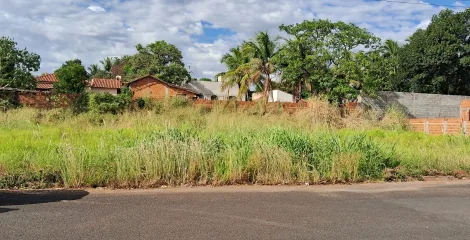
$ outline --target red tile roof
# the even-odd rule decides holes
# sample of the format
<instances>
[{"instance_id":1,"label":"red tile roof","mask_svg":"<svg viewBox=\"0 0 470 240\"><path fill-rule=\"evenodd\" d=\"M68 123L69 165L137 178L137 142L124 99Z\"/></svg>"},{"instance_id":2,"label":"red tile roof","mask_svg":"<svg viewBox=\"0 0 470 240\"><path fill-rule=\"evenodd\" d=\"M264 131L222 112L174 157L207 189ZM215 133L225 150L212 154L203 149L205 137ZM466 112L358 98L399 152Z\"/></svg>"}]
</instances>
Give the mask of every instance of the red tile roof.
<instances>
[{"instance_id":1,"label":"red tile roof","mask_svg":"<svg viewBox=\"0 0 470 240\"><path fill-rule=\"evenodd\" d=\"M38 82L36 88L38 90L50 90L54 88L52 81L51 83L43 82Z\"/></svg>"},{"instance_id":2,"label":"red tile roof","mask_svg":"<svg viewBox=\"0 0 470 240\"><path fill-rule=\"evenodd\" d=\"M45 74L37 77L36 78L38 82L58 82L58 81L55 74Z\"/></svg>"},{"instance_id":3,"label":"red tile roof","mask_svg":"<svg viewBox=\"0 0 470 240\"><path fill-rule=\"evenodd\" d=\"M93 88L102 88L115 89L119 89L122 87L122 83L120 80L114 79L101 79L95 78L88 82L88 85Z\"/></svg>"}]
</instances>

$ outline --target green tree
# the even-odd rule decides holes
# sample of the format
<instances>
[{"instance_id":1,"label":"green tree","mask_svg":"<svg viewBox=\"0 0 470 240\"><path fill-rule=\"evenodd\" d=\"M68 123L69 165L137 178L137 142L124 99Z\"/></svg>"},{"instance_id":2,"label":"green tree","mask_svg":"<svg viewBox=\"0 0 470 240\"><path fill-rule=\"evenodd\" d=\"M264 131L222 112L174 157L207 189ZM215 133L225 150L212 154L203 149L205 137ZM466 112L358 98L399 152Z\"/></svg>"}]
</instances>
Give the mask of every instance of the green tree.
<instances>
[{"instance_id":1,"label":"green tree","mask_svg":"<svg viewBox=\"0 0 470 240\"><path fill-rule=\"evenodd\" d=\"M85 69L82 65L81 61L77 59L71 60L64 63L60 68L55 71L56 77L58 78L58 82L54 84L54 89L59 93L83 93L87 85L88 74Z\"/></svg>"},{"instance_id":2,"label":"green tree","mask_svg":"<svg viewBox=\"0 0 470 240\"><path fill-rule=\"evenodd\" d=\"M230 52L225 54L221 59L221 63L223 63L227 66L227 71L219 74L215 77L222 76L222 82L223 80L222 89L224 90L233 86L237 85L239 88L239 98L245 94L249 91L249 86L251 82L245 82L249 78L245 78L246 74L247 65L250 61L250 59L244 52L243 54L242 46L238 46L238 47L230 49Z\"/></svg>"},{"instance_id":3,"label":"green tree","mask_svg":"<svg viewBox=\"0 0 470 240\"><path fill-rule=\"evenodd\" d=\"M212 79L206 78L200 78L199 81L212 81Z\"/></svg>"},{"instance_id":4,"label":"green tree","mask_svg":"<svg viewBox=\"0 0 470 240\"><path fill-rule=\"evenodd\" d=\"M248 80L244 82L257 83L263 83L263 91L266 101L268 101L268 95L271 90L272 73L274 75L276 68L272 59L276 54L278 50L278 45L276 40L272 39L267 32L260 32L256 34L254 39L243 44L243 50L250 59L249 63L245 64L240 68L245 69L244 78Z\"/></svg>"},{"instance_id":5,"label":"green tree","mask_svg":"<svg viewBox=\"0 0 470 240\"><path fill-rule=\"evenodd\" d=\"M404 46L399 58L401 79L405 80L400 84L406 89L416 92L429 93L449 94L470 95L470 45L469 40L470 18L470 8L462 12L454 12L450 10L444 10L433 17L429 26L425 29L419 29L409 38Z\"/></svg>"},{"instance_id":6,"label":"green tree","mask_svg":"<svg viewBox=\"0 0 470 240\"><path fill-rule=\"evenodd\" d=\"M157 41L144 47L139 44L136 47L138 53L134 55L124 58L125 65L124 70L126 79L132 79L139 76L146 75L153 75L169 83L178 84L191 80L191 77L182 60L183 58L181 51L175 46L164 41Z\"/></svg>"},{"instance_id":7,"label":"green tree","mask_svg":"<svg viewBox=\"0 0 470 240\"><path fill-rule=\"evenodd\" d=\"M88 72L91 77L97 77L100 73L101 72L103 71L99 66L98 64L93 64L88 67Z\"/></svg>"},{"instance_id":8,"label":"green tree","mask_svg":"<svg viewBox=\"0 0 470 240\"><path fill-rule=\"evenodd\" d=\"M347 24L343 22L332 22L328 20L311 20L296 24L290 25L281 25L280 29L289 35L275 60L275 62L282 72L282 79L283 83L292 88L298 100L306 87L313 94L325 94L329 96L331 101L340 101L345 98L354 98L358 94L361 87L368 82L363 79L364 75L357 72L365 71L364 67L368 67L372 65L366 64L359 69L356 67L358 62L367 60L369 55L363 53L356 55L357 49L364 49L367 51L373 51L378 48L380 39L376 37L365 29L360 28L353 24Z\"/></svg>"},{"instance_id":9,"label":"green tree","mask_svg":"<svg viewBox=\"0 0 470 240\"><path fill-rule=\"evenodd\" d=\"M389 91L400 91L404 90L400 85L400 79L398 75L399 67L399 57L401 52L401 48L398 43L399 42L389 39L380 47L380 52L383 59L377 59L378 61L382 61L382 66L384 70L385 77L379 89Z\"/></svg>"},{"instance_id":10,"label":"green tree","mask_svg":"<svg viewBox=\"0 0 470 240\"><path fill-rule=\"evenodd\" d=\"M34 89L36 86L36 81L32 73L39 70L40 64L40 56L34 53L30 53L25 49L19 49L16 47L17 43L14 40L7 37L2 37L0 40L0 87L6 87L28 89Z\"/></svg>"}]
</instances>

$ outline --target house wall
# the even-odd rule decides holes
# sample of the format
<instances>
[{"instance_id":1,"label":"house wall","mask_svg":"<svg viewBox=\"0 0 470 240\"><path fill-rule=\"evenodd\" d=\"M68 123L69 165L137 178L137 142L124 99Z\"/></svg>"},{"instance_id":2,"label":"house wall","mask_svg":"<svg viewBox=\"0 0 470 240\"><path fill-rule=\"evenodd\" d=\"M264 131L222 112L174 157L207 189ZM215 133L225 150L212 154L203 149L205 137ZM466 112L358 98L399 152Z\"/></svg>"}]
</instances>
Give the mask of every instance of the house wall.
<instances>
[{"instance_id":1,"label":"house wall","mask_svg":"<svg viewBox=\"0 0 470 240\"><path fill-rule=\"evenodd\" d=\"M173 88L169 86L150 77L147 77L131 83L129 86L134 93L133 98L135 99L149 97L149 98L158 99L175 96L181 95L185 96L189 98L195 98L196 96L195 94L179 89Z\"/></svg>"},{"instance_id":2,"label":"house wall","mask_svg":"<svg viewBox=\"0 0 470 240\"><path fill-rule=\"evenodd\" d=\"M276 90L274 90L270 93L268 102L279 102L292 103L294 102L293 95L286 93L282 91ZM263 98L265 94L261 93L253 93L252 98L253 101L258 100Z\"/></svg>"},{"instance_id":3,"label":"house wall","mask_svg":"<svg viewBox=\"0 0 470 240\"><path fill-rule=\"evenodd\" d=\"M273 90L272 94L273 94L274 103L275 102L294 102L293 95L290 94L282 91L277 90Z\"/></svg>"},{"instance_id":4,"label":"house wall","mask_svg":"<svg viewBox=\"0 0 470 240\"><path fill-rule=\"evenodd\" d=\"M118 90L117 89L101 88L91 88L90 87L89 92L98 93L109 93L113 95L117 95L118 94Z\"/></svg>"}]
</instances>

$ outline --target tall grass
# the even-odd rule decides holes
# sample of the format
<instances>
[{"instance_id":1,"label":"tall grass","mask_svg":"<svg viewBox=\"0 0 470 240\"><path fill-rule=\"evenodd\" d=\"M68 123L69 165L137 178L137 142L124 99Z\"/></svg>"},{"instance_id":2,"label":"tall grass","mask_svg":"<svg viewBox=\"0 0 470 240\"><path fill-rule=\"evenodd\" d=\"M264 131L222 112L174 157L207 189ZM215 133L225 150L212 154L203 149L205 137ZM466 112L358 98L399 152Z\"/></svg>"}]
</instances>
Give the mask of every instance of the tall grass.
<instances>
[{"instance_id":1,"label":"tall grass","mask_svg":"<svg viewBox=\"0 0 470 240\"><path fill-rule=\"evenodd\" d=\"M288 114L278 109L257 111L257 107L250 109L236 109L228 104L211 109L193 107L181 101L167 100L162 102L154 102L140 110L114 115L91 113L75 115L66 110L41 111L30 109L11 110L0 115L0 188L30 187L35 188L60 186L67 187L154 187L164 185L218 185L251 183L256 184L290 184L375 181L383 179L385 174L392 169L396 177L464 173L470 171L470 140L464 137L454 136L433 137L407 131L403 116L391 110L381 122L372 117L374 113L362 112L342 119L337 109L321 101L311 104L312 108Z\"/></svg>"}]
</instances>

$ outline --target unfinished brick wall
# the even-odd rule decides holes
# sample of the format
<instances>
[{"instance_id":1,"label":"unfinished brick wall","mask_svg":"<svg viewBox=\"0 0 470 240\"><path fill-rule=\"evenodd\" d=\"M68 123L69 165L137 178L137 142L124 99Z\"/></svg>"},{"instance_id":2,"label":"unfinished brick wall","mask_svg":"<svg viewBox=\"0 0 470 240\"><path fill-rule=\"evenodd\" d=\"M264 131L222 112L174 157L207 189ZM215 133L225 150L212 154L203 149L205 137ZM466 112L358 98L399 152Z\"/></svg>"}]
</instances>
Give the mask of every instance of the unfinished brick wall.
<instances>
[{"instance_id":1,"label":"unfinished brick wall","mask_svg":"<svg viewBox=\"0 0 470 240\"><path fill-rule=\"evenodd\" d=\"M410 125L413 130L419 132L423 132L432 135L439 135L443 134L456 135L461 134L466 135L470 135L470 100L463 100L460 107L461 117L459 118L418 118L409 120Z\"/></svg>"},{"instance_id":2,"label":"unfinished brick wall","mask_svg":"<svg viewBox=\"0 0 470 240\"><path fill-rule=\"evenodd\" d=\"M461 117L464 121L470 121L470 100L463 100L460 107Z\"/></svg>"}]
</instances>

